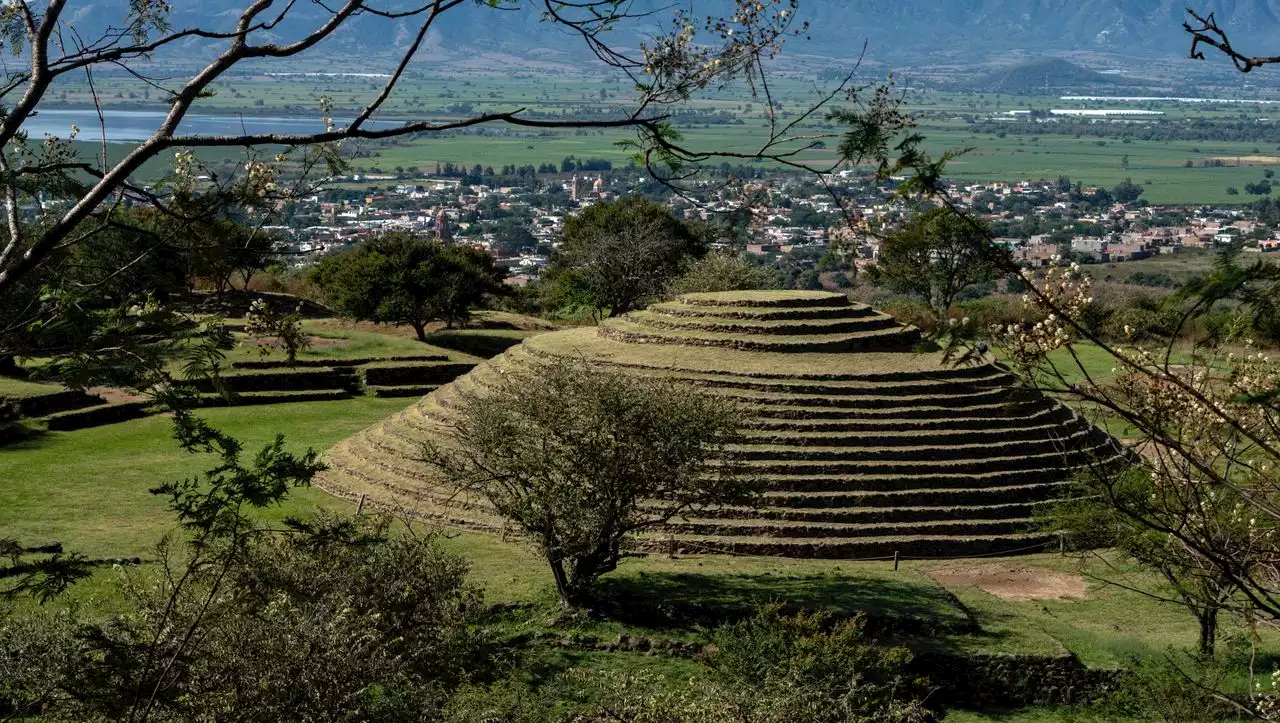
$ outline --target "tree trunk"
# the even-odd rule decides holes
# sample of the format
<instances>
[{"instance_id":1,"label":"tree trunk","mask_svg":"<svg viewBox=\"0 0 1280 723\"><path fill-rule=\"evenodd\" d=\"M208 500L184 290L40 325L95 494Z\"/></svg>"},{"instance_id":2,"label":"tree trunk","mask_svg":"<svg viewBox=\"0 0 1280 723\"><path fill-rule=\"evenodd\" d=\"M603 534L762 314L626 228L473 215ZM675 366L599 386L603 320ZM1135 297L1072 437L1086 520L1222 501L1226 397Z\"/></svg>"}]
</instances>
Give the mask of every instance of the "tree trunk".
<instances>
[{"instance_id":1,"label":"tree trunk","mask_svg":"<svg viewBox=\"0 0 1280 723\"><path fill-rule=\"evenodd\" d=\"M562 559L558 558L548 560L553 573L558 595L560 599L561 607L565 609L575 608L574 595L571 590L567 575L565 571Z\"/></svg>"},{"instance_id":2,"label":"tree trunk","mask_svg":"<svg viewBox=\"0 0 1280 723\"><path fill-rule=\"evenodd\" d=\"M945 298L941 289L935 288L931 291L929 302L935 316L939 333L947 328L950 308L950 300Z\"/></svg>"},{"instance_id":3,"label":"tree trunk","mask_svg":"<svg viewBox=\"0 0 1280 723\"><path fill-rule=\"evenodd\" d=\"M1199 637L1198 650L1200 655L1205 658L1213 658L1215 651L1218 608L1215 606L1206 608L1196 613L1199 624Z\"/></svg>"},{"instance_id":4,"label":"tree trunk","mask_svg":"<svg viewBox=\"0 0 1280 723\"><path fill-rule=\"evenodd\" d=\"M415 322L411 324L416 334L418 340L425 343L427 340L425 333L425 323L419 323Z\"/></svg>"}]
</instances>

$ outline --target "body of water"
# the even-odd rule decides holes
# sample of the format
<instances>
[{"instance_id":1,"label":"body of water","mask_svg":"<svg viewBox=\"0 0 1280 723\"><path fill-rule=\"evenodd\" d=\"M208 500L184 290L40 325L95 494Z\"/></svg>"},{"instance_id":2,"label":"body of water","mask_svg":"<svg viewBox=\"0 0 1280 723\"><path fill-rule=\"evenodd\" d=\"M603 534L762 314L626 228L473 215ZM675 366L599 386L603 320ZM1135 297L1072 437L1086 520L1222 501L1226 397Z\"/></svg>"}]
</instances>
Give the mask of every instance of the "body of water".
<instances>
[{"instance_id":1,"label":"body of water","mask_svg":"<svg viewBox=\"0 0 1280 723\"><path fill-rule=\"evenodd\" d=\"M179 127L179 134L209 134L213 135L279 133L291 134L320 132L324 130L324 124L318 113L315 117L188 114ZM96 112L92 109L40 110L36 116L27 120L23 127L35 141L48 133L66 139L74 125L79 128L79 140L89 142L99 141L103 136L102 125ZM106 141L111 142L138 142L150 136L161 123L166 114L160 111L108 110L103 111ZM369 121L365 125L368 129L401 126L401 121ZM335 119L335 123L342 124L350 119Z\"/></svg>"}]
</instances>

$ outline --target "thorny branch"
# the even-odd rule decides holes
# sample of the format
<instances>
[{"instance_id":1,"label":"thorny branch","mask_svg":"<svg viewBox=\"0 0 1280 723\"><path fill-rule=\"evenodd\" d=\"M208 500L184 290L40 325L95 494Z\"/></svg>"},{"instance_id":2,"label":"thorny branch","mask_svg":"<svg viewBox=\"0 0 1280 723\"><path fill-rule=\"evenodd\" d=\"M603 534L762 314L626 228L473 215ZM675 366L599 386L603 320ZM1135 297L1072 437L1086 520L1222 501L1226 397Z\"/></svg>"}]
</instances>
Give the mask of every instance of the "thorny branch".
<instances>
[{"instance_id":1,"label":"thorny branch","mask_svg":"<svg viewBox=\"0 0 1280 723\"><path fill-rule=\"evenodd\" d=\"M1213 12L1202 15L1188 8L1186 12L1192 20L1183 23L1184 30L1191 35L1192 39L1189 55L1192 59L1202 60L1206 58L1202 46L1207 46L1216 49L1228 57L1240 72L1247 73L1258 67L1270 64L1280 63L1280 56L1249 56L1240 52L1234 48L1225 30L1218 23Z\"/></svg>"}]
</instances>

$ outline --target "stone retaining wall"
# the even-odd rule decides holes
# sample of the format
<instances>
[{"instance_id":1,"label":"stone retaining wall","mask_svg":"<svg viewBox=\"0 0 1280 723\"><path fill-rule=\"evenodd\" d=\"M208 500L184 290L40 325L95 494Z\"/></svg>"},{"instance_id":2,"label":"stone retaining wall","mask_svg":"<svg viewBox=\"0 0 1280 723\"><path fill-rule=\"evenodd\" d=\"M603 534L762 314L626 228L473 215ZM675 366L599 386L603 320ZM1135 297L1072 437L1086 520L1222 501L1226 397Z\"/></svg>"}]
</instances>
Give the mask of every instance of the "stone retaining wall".
<instances>
[{"instance_id":1,"label":"stone retaining wall","mask_svg":"<svg viewBox=\"0 0 1280 723\"><path fill-rule=\"evenodd\" d=\"M1090 668L1084 665L1072 654L1052 656L1044 655L987 653L925 653L917 655L912 664L915 669L929 677L939 690L940 702L954 706L978 708L993 707L1014 707L1034 705L1073 705L1097 699L1104 694L1115 690L1127 671L1115 668Z\"/></svg>"}]
</instances>

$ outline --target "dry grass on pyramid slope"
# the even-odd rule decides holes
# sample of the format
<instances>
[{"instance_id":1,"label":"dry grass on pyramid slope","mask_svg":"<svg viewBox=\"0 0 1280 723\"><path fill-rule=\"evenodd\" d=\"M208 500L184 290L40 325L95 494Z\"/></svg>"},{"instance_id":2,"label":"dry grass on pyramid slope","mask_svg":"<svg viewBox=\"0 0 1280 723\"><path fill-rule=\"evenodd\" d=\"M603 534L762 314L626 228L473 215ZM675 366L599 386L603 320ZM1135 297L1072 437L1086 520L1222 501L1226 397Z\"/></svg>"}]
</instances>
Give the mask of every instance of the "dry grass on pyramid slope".
<instances>
[{"instance_id":1,"label":"dry grass on pyramid slope","mask_svg":"<svg viewBox=\"0 0 1280 723\"><path fill-rule=\"evenodd\" d=\"M609 321L600 326L537 335L427 396L412 407L333 447L320 485L337 495L393 508L417 517L469 529L504 531L504 526L481 501L456 491L417 461L422 442L434 436L460 390L484 391L500 373L551 358L574 358L643 375L671 378L738 401L748 412L741 439L732 451L766 490L758 507L716 507L649 533L638 544L657 550L834 558L889 556L948 557L1037 551L1049 540L1032 525L1035 506L1057 496L1075 468L1110 459L1115 449L1104 435L1053 400L1015 385L1010 373L992 361L966 366L945 365L939 352L917 352L919 331L836 293L773 291L693 294Z\"/></svg>"}]
</instances>

